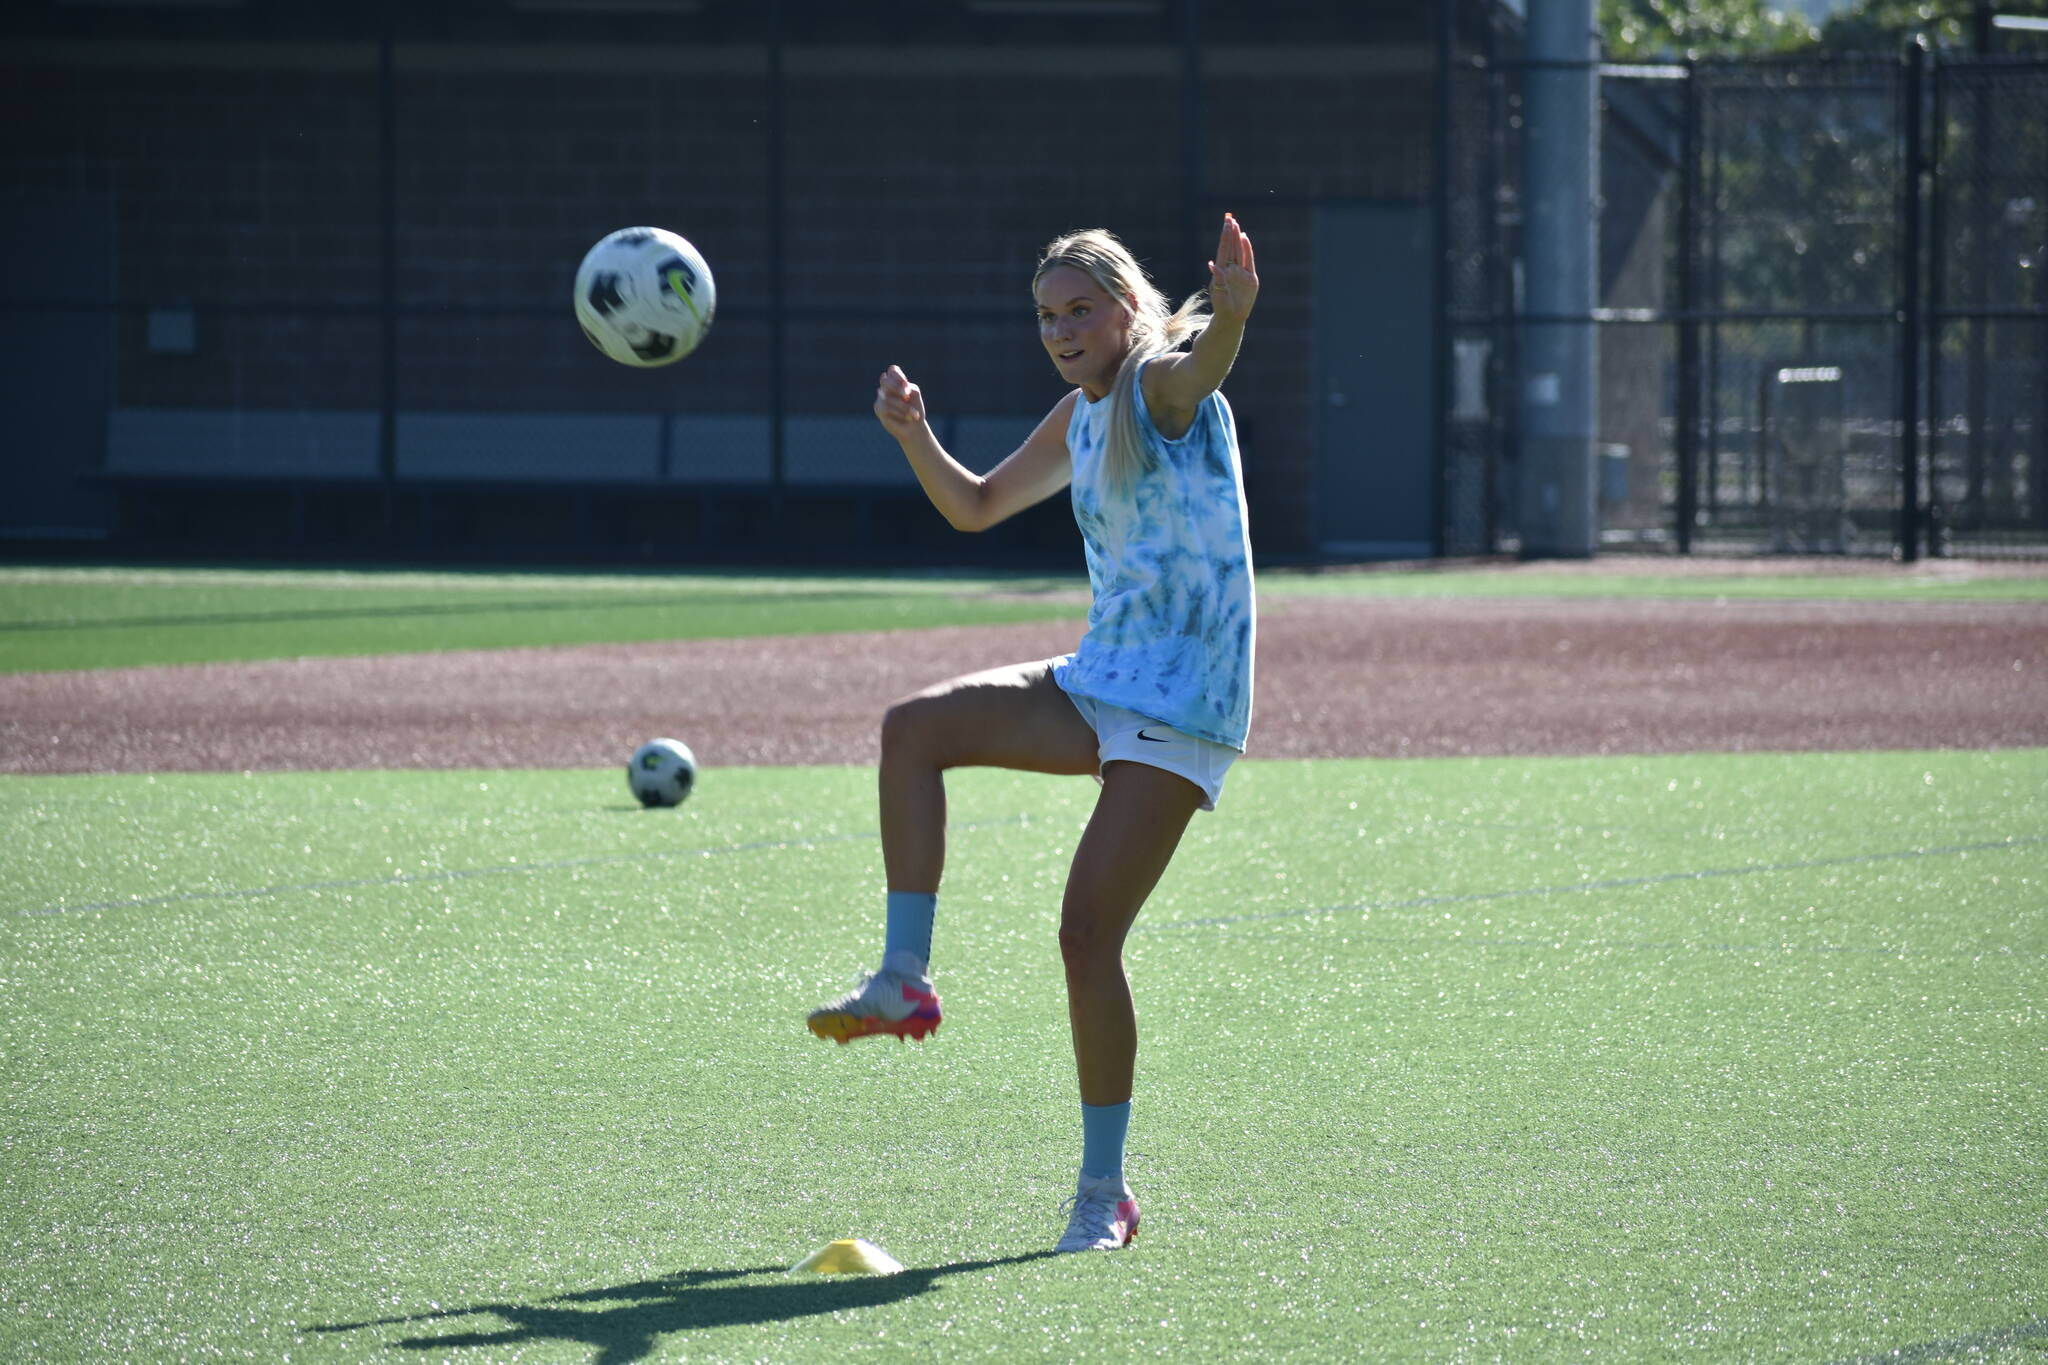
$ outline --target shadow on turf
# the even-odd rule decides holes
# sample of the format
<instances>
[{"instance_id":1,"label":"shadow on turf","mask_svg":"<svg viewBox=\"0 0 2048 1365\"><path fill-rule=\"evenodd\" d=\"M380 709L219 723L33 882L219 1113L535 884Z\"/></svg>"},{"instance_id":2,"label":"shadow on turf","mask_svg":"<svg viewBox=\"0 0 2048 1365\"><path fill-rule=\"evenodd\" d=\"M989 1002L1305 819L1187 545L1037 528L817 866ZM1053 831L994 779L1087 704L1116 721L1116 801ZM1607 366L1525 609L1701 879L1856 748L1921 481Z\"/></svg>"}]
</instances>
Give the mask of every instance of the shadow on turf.
<instances>
[{"instance_id":1,"label":"shadow on turf","mask_svg":"<svg viewBox=\"0 0 2048 1365\"><path fill-rule=\"evenodd\" d=\"M632 1283L559 1295L533 1305L495 1303L359 1322L312 1326L311 1332L334 1333L439 1322L476 1315L494 1315L507 1324L503 1328L408 1336L391 1343L392 1349L422 1351L501 1347L548 1341L580 1342L596 1350L592 1365L620 1365L645 1358L663 1335L717 1327L763 1324L899 1302L930 1291L940 1278L1042 1260L1057 1253L1039 1252L911 1270L888 1276L807 1277L760 1284L722 1283L754 1276L783 1274L785 1266L686 1271ZM615 1307L582 1307L577 1305L618 1303Z\"/></svg>"}]
</instances>

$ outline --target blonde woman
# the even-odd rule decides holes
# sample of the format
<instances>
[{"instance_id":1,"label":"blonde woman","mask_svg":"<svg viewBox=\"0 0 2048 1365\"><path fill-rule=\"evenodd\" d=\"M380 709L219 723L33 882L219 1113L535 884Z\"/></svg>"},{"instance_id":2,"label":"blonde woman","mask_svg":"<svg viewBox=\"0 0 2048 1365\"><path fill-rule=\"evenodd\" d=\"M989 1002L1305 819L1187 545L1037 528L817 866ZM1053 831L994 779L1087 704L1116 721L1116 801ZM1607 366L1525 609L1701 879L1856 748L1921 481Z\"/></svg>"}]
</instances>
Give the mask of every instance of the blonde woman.
<instances>
[{"instance_id":1,"label":"blonde woman","mask_svg":"<svg viewBox=\"0 0 2048 1365\"><path fill-rule=\"evenodd\" d=\"M1086 632L1074 654L957 677L893 705L882 722L879 791L888 903L883 964L852 992L812 1013L808 1025L820 1038L926 1037L942 1019L927 960L945 850L945 770L972 765L1099 777L1101 791L1070 868L1059 929L1083 1117L1082 1169L1061 1251L1123 1247L1136 1233L1140 1214L1122 1172L1138 1034L1122 953L1125 936L1197 809L1214 809L1225 773L1246 744L1252 689L1254 598L1238 446L1231 411L1221 393L1259 289L1251 242L1232 216L1225 215L1207 289L1173 310L1120 241L1099 229L1063 236L1048 246L1032 280L1040 338L1061 378L1073 385L1021 447L983 477L953 460L932 435L921 390L896 366L881 375L873 411L902 448L930 501L959 530L981 531L1070 487L1094 595Z\"/></svg>"}]
</instances>

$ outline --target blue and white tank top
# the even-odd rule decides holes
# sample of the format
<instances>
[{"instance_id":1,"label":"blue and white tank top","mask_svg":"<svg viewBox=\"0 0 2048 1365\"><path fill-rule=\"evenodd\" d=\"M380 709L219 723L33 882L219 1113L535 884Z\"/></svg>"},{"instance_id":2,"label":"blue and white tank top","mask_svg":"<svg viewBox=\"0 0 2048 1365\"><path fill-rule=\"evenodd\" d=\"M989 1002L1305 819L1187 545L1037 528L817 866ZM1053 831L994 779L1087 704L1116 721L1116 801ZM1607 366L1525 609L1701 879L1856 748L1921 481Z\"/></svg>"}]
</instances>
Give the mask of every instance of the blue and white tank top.
<instances>
[{"instance_id":1,"label":"blue and white tank top","mask_svg":"<svg viewBox=\"0 0 2048 1365\"><path fill-rule=\"evenodd\" d=\"M1138 424L1151 463L1123 490L1108 488L1102 469L1112 402L1078 400L1066 434L1072 467L1071 500L1084 543L1093 596L1087 630L1075 654L1054 670L1061 688L1137 712L1183 732L1243 751L1247 739L1252 698L1255 614L1248 527L1237 439L1231 409L1219 391L1205 398L1186 434L1173 441L1161 434L1148 414L1140 374L1135 393Z\"/></svg>"}]
</instances>

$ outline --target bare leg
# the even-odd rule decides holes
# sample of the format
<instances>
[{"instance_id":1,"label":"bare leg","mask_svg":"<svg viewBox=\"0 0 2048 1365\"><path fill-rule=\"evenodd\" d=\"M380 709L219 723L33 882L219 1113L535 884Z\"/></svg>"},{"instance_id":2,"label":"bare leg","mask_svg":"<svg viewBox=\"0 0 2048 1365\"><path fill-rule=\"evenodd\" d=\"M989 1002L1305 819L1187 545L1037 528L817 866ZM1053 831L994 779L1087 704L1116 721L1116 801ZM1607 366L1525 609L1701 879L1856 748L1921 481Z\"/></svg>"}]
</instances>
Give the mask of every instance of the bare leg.
<instances>
[{"instance_id":1,"label":"bare leg","mask_svg":"<svg viewBox=\"0 0 2048 1365\"><path fill-rule=\"evenodd\" d=\"M879 780L881 831L888 890L935 893L944 865L946 809L943 772L953 767L988 766L1057 774L1092 774L1098 769L1097 737L1042 662L995 669L950 680L892 705L883 720Z\"/></svg>"},{"instance_id":2,"label":"bare leg","mask_svg":"<svg viewBox=\"0 0 2048 1365\"><path fill-rule=\"evenodd\" d=\"M1081 1101L1089 1105L1117 1105L1131 1099L1137 1039L1135 1013L1121 950L1131 924L1167 866L1189 822L1203 799L1201 791L1184 777L1140 763L1114 761L1103 772L1104 788L1075 854L1067 886L1059 935L1065 970Z\"/></svg>"}]
</instances>

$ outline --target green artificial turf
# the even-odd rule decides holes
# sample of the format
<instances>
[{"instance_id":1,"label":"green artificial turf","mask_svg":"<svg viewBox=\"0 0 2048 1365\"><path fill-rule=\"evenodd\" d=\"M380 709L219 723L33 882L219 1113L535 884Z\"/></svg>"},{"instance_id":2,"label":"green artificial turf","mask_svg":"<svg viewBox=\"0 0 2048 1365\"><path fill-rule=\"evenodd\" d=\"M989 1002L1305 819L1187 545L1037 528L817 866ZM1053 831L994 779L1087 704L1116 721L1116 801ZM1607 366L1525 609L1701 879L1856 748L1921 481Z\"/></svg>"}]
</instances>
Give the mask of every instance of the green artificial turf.
<instances>
[{"instance_id":1,"label":"green artificial turf","mask_svg":"<svg viewBox=\"0 0 2048 1365\"><path fill-rule=\"evenodd\" d=\"M0 673L281 658L968 625L1085 617L1086 581L1074 576L939 574L880 576L837 574L755 575L714 572L619 574L0 567ZM1530 564L1322 574L1277 569L1259 577L1263 596L1469 596L2048 602L2048 574L2016 578L1973 576L1967 567L1835 574L1694 571L1565 573Z\"/></svg>"},{"instance_id":2,"label":"green artificial turf","mask_svg":"<svg viewBox=\"0 0 2048 1365\"><path fill-rule=\"evenodd\" d=\"M1078 580L1015 576L742 575L710 572L642 575L42 568L0 570L0 673L258 659L846 631L1025 621L1085 615L1085 584Z\"/></svg>"},{"instance_id":3,"label":"green artificial turf","mask_svg":"<svg viewBox=\"0 0 2048 1365\"><path fill-rule=\"evenodd\" d=\"M1087 781L979 771L954 775L952 853L934 953L948 1021L927 1045L818 1043L800 1020L877 954L882 923L870 770L710 770L681 810L639 811L615 771L0 778L0 1020L7 1154L0 1178L0 1360L517 1360L2041 1360L2048 1323L2048 750L1985 753L1243 763L1216 814L1200 817L1128 945L1143 1034L1130 1166L1145 1229L1127 1253L1048 1259L1079 1148L1055 925L1064 867L1095 791ZM782 1272L831 1238L870 1238L910 1267L894 1278L828 1280Z\"/></svg>"}]
</instances>

